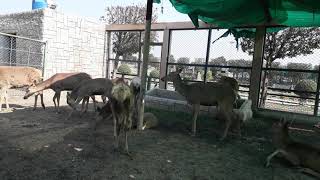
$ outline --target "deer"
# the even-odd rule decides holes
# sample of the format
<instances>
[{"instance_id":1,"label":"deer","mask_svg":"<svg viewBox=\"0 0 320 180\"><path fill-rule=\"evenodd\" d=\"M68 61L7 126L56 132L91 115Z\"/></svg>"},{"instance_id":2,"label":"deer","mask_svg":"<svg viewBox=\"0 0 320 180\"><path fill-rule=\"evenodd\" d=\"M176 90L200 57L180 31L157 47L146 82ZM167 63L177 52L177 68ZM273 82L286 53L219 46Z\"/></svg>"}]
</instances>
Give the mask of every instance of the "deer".
<instances>
[{"instance_id":1,"label":"deer","mask_svg":"<svg viewBox=\"0 0 320 180\"><path fill-rule=\"evenodd\" d=\"M274 152L267 157L265 166L268 167L270 166L270 162L274 156L280 154L293 165L301 169L300 171L320 178L320 148L306 143L299 142L293 139L289 135L289 122L282 118L279 122L275 122L272 126L272 142L276 149Z\"/></svg>"},{"instance_id":2,"label":"deer","mask_svg":"<svg viewBox=\"0 0 320 180\"><path fill-rule=\"evenodd\" d=\"M24 99L26 99L32 95L38 92L48 89L52 89L55 93L53 97L54 106L57 113L60 113L60 102L61 92L64 91L71 91L79 85L82 81L92 79L90 75L86 73L80 72L77 72L73 73L57 73L48 79L34 86L29 87L25 95L24 94ZM84 104L87 103L85 111L87 110L88 105L89 97L85 97L83 101L82 106L82 110L83 112ZM94 96L91 96L92 99L94 104L95 109L96 109L95 98Z\"/></svg>"},{"instance_id":3,"label":"deer","mask_svg":"<svg viewBox=\"0 0 320 180\"><path fill-rule=\"evenodd\" d=\"M8 89L16 88L29 87L34 86L42 81L42 72L39 70L35 68L22 66L0 66L0 81L2 81L1 94L0 96L5 97L6 101L8 101L8 95L7 93ZM38 91L40 92L36 93L35 98L34 106L33 110L36 110L38 97L40 95L41 100L41 104L44 110L45 106L43 100L43 95L42 91ZM9 105L7 102L7 109L9 109Z\"/></svg>"},{"instance_id":4,"label":"deer","mask_svg":"<svg viewBox=\"0 0 320 180\"><path fill-rule=\"evenodd\" d=\"M69 119L73 113L74 110L76 110L76 106L80 103L79 102L85 98L90 97L96 95L101 95L104 103L106 103L106 97L111 97L111 92L113 85L113 81L109 79L103 78L98 78L94 79L90 79L82 81L79 85L70 92L67 92L67 103L71 108L72 106L72 110L69 114L66 119ZM83 111L81 111L82 115Z\"/></svg>"},{"instance_id":5,"label":"deer","mask_svg":"<svg viewBox=\"0 0 320 180\"><path fill-rule=\"evenodd\" d=\"M161 78L162 81L172 81L178 93L182 94L186 99L188 104L192 105L193 112L192 136L196 136L196 131L197 117L200 109L200 105L210 106L211 105L216 105L218 104L220 112L224 116L225 120L225 127L224 131L220 140L224 140L226 137L231 124L233 120L237 120L239 118L234 118L235 114L233 112L233 105L236 101L237 93L229 83L205 83L201 82L188 84L182 81L180 74L182 72L182 68L175 72L170 72L168 75ZM240 136L240 127L237 127L239 131L238 131Z\"/></svg>"}]
</instances>

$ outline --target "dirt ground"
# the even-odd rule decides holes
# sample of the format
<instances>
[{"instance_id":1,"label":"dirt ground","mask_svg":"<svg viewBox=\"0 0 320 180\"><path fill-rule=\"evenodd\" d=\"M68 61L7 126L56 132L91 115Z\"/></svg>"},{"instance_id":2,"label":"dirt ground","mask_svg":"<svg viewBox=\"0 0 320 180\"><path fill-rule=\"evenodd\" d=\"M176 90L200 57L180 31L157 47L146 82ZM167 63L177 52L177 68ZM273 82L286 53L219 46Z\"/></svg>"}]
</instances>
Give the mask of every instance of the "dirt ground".
<instances>
[{"instance_id":1,"label":"dirt ground","mask_svg":"<svg viewBox=\"0 0 320 180\"><path fill-rule=\"evenodd\" d=\"M108 179L167 180L186 180L241 179L245 180L252 179L274 179L283 180L288 179L305 180L313 178L298 172L284 161L279 158L273 159L271 168L264 168L265 157L274 150L270 142L270 128L271 122L267 122L262 119L254 119L243 127L243 139L235 136L229 136L227 140L219 143L222 125L216 120L201 115L198 120L199 134L195 137L190 137L189 132L191 125L191 116L186 114L169 112L151 109L145 109L154 113L161 120L158 128L142 131L131 131L129 139L129 149L133 155L133 160L124 154L113 151L112 122L106 121L100 125L95 133L91 127L96 114L92 111L80 117L76 112L69 121L64 119L70 110L65 103L65 98L62 99L62 110L60 114L55 113L51 99L46 99L47 110L39 108L32 112L33 98L24 101L21 97L15 97L13 102L14 111L0 113L0 180L7 180L21 179L26 180L92 180ZM319 137L311 134L294 133L296 137L302 139L308 138L314 142L320 142Z\"/></svg>"}]
</instances>

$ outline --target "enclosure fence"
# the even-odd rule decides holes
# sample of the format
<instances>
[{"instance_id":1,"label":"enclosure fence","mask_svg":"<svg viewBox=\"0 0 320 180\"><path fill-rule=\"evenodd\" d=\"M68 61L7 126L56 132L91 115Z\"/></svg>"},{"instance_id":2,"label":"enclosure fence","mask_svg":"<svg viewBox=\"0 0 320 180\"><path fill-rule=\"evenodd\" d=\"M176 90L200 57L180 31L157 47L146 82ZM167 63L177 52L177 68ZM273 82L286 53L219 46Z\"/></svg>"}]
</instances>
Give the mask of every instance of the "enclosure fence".
<instances>
[{"instance_id":1,"label":"enclosure fence","mask_svg":"<svg viewBox=\"0 0 320 180\"><path fill-rule=\"evenodd\" d=\"M158 79L178 69L182 69L181 78L187 82L215 82L223 75L235 78L239 83L240 88L239 93L242 98L248 99L251 79L253 56L246 52L242 52L240 47L237 48L233 37L227 38L222 38L216 41L226 30L209 27L201 26L197 29L193 28L192 24L182 23L162 23L153 25L152 30L148 70L149 83L147 89L158 87L170 90L174 90L172 82L163 82ZM264 61L260 74L260 80L258 105L258 109L266 109L276 111L281 111L318 116L319 98L319 73L320 75L319 67L308 69L294 68L281 64L277 66L272 65L267 67ZM119 25L107 27L106 32L107 32L109 41L107 61L107 74L110 78L114 72L115 77L119 77L123 74L128 79L140 75L142 64L142 52L144 32L144 26ZM295 89L298 82L303 79L312 80L317 83L316 90L299 90ZM263 104L263 84L264 76L268 76L269 80L266 85L266 96ZM117 53L133 47L138 48L127 54ZM130 43L126 42L120 42L119 37L129 37ZM295 59L298 62L304 62L300 57ZM126 47L120 50L120 45Z\"/></svg>"},{"instance_id":2,"label":"enclosure fence","mask_svg":"<svg viewBox=\"0 0 320 180\"><path fill-rule=\"evenodd\" d=\"M42 75L44 74L45 52L46 44L47 43L42 41L14 35L10 34L0 33L0 66L24 66L33 67L38 69L42 71Z\"/></svg>"}]
</instances>

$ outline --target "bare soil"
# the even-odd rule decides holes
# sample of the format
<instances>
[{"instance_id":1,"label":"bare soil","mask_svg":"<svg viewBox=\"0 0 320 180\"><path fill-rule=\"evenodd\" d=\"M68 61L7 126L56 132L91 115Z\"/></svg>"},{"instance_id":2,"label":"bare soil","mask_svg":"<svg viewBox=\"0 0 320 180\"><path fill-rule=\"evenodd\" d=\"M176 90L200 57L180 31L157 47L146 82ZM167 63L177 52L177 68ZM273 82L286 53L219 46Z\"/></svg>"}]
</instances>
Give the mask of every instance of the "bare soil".
<instances>
[{"instance_id":1,"label":"bare soil","mask_svg":"<svg viewBox=\"0 0 320 180\"><path fill-rule=\"evenodd\" d=\"M21 97L16 97L10 101L15 103L13 112L0 113L0 180L7 180L21 179L26 180L88 180L92 179L97 180L103 179L174 180L244 179L274 179L283 180L288 179L305 180L314 178L300 173L279 157L272 160L272 167L264 168L265 158L274 150L270 141L270 130L271 122L260 119L254 119L242 128L243 138L231 135L225 142L218 142L223 126L218 121L201 115L198 120L199 134L195 137L190 137L189 132L191 125L191 115L151 109L145 109L154 113L160 120L160 125L156 129L141 131L131 131L129 139L129 149L133 155L133 159L120 152L115 152L113 148L112 121L104 121L95 132L90 126L95 118L95 112L91 111L81 117L76 112L69 121L64 120L70 109L65 103L65 99L61 99L63 108L60 114L55 113L51 98L46 99L47 110L39 108L32 112L33 98L24 101ZM308 134L293 132L295 137L312 142L320 142L317 134Z\"/></svg>"}]
</instances>

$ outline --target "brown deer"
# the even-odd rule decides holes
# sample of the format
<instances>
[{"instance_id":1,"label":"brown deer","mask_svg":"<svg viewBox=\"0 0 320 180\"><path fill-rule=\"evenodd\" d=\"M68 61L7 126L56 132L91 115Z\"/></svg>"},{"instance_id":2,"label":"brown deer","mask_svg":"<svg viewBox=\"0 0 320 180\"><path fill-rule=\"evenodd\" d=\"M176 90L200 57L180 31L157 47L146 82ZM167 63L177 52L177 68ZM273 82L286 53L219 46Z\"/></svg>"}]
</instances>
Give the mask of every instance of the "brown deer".
<instances>
[{"instance_id":1,"label":"brown deer","mask_svg":"<svg viewBox=\"0 0 320 180\"><path fill-rule=\"evenodd\" d=\"M215 105L219 105L219 109L221 113L225 119L225 128L221 140L225 139L227 135L228 131L233 119L237 120L239 118L234 118L233 105L236 100L237 93L229 83L205 83L201 82L197 83L192 83L188 84L182 81L181 76L180 78L181 69L176 72L171 72L166 76L161 78L162 81L172 81L177 91L186 98L187 102L192 105L193 109L193 116L192 135L194 136L196 133L196 123L198 114L200 109L200 105L204 105L208 106ZM240 135L240 127L237 127L239 131Z\"/></svg>"},{"instance_id":2,"label":"brown deer","mask_svg":"<svg viewBox=\"0 0 320 180\"><path fill-rule=\"evenodd\" d=\"M268 156L266 160L266 167L268 167L272 158L278 154L282 154L284 158L288 160L293 165L298 167L302 167L301 171L312 175L320 178L320 148L310 145L306 143L299 142L293 139L289 136L288 129L288 123L284 119L280 119L282 120L273 124L272 129L272 137L273 143L277 150Z\"/></svg>"},{"instance_id":3,"label":"brown deer","mask_svg":"<svg viewBox=\"0 0 320 180\"><path fill-rule=\"evenodd\" d=\"M124 131L125 139L125 150L128 155L131 155L129 154L128 145L128 130L129 132L132 126L132 120L134 101L133 102L134 97L132 93L131 89L127 83L123 81L119 80L113 84L110 100L110 105L113 119L114 129L115 147L117 150L119 143L119 139L120 131L122 130Z\"/></svg>"},{"instance_id":4,"label":"brown deer","mask_svg":"<svg viewBox=\"0 0 320 180\"><path fill-rule=\"evenodd\" d=\"M86 73L80 72L76 72L78 73L58 73L54 75L48 79L40 83L35 86L29 87L24 97L24 99L26 99L32 95L38 92L48 89L52 89L55 93L53 99L54 105L57 112L59 113L60 111L59 106L60 108L60 101L61 91L71 91L79 85L82 81L92 79L90 75ZM86 101L88 106L89 97L85 97L82 106L82 110L84 106L84 104ZM95 107L95 99L93 95L92 97L94 105Z\"/></svg>"},{"instance_id":5,"label":"brown deer","mask_svg":"<svg viewBox=\"0 0 320 180\"><path fill-rule=\"evenodd\" d=\"M106 100L106 97L111 97L111 92L113 85L113 84L112 80L104 78L98 78L94 79L90 79L82 81L78 86L71 91L71 93L67 92L67 101L68 105L72 107L72 111L70 113L67 118L68 119L70 118L74 110L76 110L76 106L80 103L79 102L85 98L90 97L96 95L101 95L104 102L105 104ZM81 111L82 115L83 111Z\"/></svg>"},{"instance_id":6,"label":"brown deer","mask_svg":"<svg viewBox=\"0 0 320 180\"><path fill-rule=\"evenodd\" d=\"M6 96L7 98L5 99L8 99L7 91L8 89L13 88L18 88L34 86L42 81L42 75L41 71L35 68L30 67L16 66L0 66L0 81L5 82L7 83L3 84L2 85L2 89L3 87L2 93L0 96ZM39 91L36 95L35 97L34 110L36 109L38 96L40 95L41 99L41 104L44 110L45 106L43 100L43 96L42 91ZM9 105L6 107L9 108Z\"/></svg>"}]
</instances>

